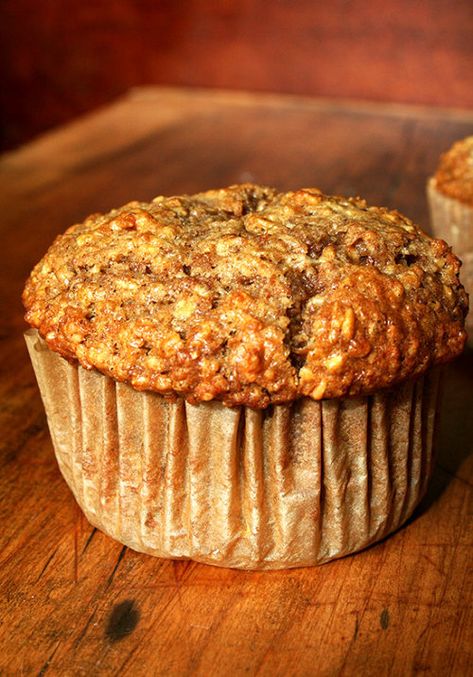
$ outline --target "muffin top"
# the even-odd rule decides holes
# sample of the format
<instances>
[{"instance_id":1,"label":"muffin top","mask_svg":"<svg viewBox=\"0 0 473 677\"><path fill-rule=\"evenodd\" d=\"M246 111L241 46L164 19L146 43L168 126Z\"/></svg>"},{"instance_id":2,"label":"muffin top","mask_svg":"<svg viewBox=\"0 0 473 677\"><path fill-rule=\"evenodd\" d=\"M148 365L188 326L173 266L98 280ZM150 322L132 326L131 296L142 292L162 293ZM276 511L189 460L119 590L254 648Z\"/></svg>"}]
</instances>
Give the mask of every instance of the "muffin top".
<instances>
[{"instance_id":1,"label":"muffin top","mask_svg":"<svg viewBox=\"0 0 473 677\"><path fill-rule=\"evenodd\" d=\"M457 142L445 153L441 157L437 171L434 177L436 188L445 195L469 205L473 206L473 135Z\"/></svg>"},{"instance_id":2,"label":"muffin top","mask_svg":"<svg viewBox=\"0 0 473 677\"><path fill-rule=\"evenodd\" d=\"M181 395L193 403L218 399L227 404L261 408L305 396L317 399L368 394L424 372L432 364L448 361L462 351L465 339L464 322L468 300L458 277L460 263L444 241L432 239L399 213L369 206L362 200L327 196L314 188L285 193L248 183L189 196L157 198L150 203L132 202L105 215L95 214L60 235L31 273L23 294L27 321L40 332L52 350L141 390L152 390L167 396Z\"/></svg>"}]
</instances>

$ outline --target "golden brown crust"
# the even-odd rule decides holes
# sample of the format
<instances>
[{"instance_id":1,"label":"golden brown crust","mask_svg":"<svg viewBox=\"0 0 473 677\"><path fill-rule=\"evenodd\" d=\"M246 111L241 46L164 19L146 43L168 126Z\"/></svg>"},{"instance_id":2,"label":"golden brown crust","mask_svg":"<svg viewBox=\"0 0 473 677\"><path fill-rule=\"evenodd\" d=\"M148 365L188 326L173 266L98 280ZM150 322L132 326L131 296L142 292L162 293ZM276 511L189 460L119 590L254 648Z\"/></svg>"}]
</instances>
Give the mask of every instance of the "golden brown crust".
<instances>
[{"instance_id":1,"label":"golden brown crust","mask_svg":"<svg viewBox=\"0 0 473 677\"><path fill-rule=\"evenodd\" d=\"M442 240L433 240L400 214L366 206L364 201L325 196L314 188L279 194L273 189L247 184L190 196L157 198L151 203L131 203L106 215L94 215L60 235L30 276L23 295L27 321L39 330L52 350L140 389L182 395L192 402L219 399L230 405L266 406L308 396L317 399L369 393L424 372L431 364L446 361L460 353L465 342L464 321L468 299L458 279L459 261Z\"/></svg>"},{"instance_id":2,"label":"golden brown crust","mask_svg":"<svg viewBox=\"0 0 473 677\"><path fill-rule=\"evenodd\" d=\"M441 157L440 162L435 177L435 185L438 190L445 195L458 200L463 203L473 206L473 135L457 142L445 153Z\"/></svg>"}]
</instances>

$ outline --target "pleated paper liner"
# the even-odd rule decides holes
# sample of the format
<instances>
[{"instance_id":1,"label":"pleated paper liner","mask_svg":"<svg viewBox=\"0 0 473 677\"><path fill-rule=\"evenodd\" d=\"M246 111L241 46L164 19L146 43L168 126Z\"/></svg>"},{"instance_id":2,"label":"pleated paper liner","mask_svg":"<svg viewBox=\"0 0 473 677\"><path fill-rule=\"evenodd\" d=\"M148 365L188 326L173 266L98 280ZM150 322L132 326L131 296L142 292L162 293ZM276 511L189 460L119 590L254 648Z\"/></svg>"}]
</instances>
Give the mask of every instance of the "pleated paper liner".
<instances>
[{"instance_id":1,"label":"pleated paper liner","mask_svg":"<svg viewBox=\"0 0 473 677\"><path fill-rule=\"evenodd\" d=\"M428 183L427 190L430 212L431 227L434 236L443 239L451 246L453 251L461 260L463 264L460 273L460 279L470 297L470 311L466 319L466 327L468 334L468 344L473 348L473 219L473 207L444 195L437 189L435 179L431 178Z\"/></svg>"},{"instance_id":2,"label":"pleated paper liner","mask_svg":"<svg viewBox=\"0 0 473 677\"><path fill-rule=\"evenodd\" d=\"M99 373L73 365L48 349L35 330L26 332L26 340L45 406L59 467L84 513L93 525L135 550L166 558L188 558L215 565L248 569L274 569L314 565L360 550L398 528L410 515L425 492L432 468L432 452L439 385L439 369L434 369L423 377L372 397L318 402L305 398L288 405L278 405L263 411L243 407L227 408L217 401L192 406L181 399L173 402L151 392L138 392Z\"/></svg>"}]
</instances>

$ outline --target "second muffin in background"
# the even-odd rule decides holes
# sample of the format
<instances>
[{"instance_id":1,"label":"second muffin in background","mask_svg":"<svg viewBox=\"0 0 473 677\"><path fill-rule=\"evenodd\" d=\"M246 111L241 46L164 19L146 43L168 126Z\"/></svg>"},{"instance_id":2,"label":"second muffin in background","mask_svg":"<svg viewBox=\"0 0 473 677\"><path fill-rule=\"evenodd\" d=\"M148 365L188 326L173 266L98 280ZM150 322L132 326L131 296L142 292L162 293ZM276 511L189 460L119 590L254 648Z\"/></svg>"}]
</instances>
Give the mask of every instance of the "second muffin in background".
<instances>
[{"instance_id":1,"label":"second muffin in background","mask_svg":"<svg viewBox=\"0 0 473 677\"><path fill-rule=\"evenodd\" d=\"M461 140L457 141L441 158L435 174L428 182L427 189L433 235L448 241L463 263L461 278L466 290L471 297L473 293L473 135ZM473 313L469 312L466 321L469 345L473 346Z\"/></svg>"}]
</instances>

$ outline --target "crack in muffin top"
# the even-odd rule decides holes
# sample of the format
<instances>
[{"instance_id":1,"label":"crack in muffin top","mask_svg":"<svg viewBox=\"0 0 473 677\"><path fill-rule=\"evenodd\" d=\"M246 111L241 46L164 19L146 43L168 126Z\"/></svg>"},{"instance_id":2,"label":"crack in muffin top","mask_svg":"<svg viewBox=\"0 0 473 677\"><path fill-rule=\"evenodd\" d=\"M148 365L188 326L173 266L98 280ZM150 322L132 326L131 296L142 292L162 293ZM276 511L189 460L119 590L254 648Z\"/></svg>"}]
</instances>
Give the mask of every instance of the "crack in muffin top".
<instances>
[{"instance_id":1,"label":"crack in muffin top","mask_svg":"<svg viewBox=\"0 0 473 677\"><path fill-rule=\"evenodd\" d=\"M434 184L437 189L445 195L468 205L473 206L473 136L469 136L453 144L451 148L441 156L438 168L434 177Z\"/></svg>"},{"instance_id":2,"label":"crack in muffin top","mask_svg":"<svg viewBox=\"0 0 473 677\"><path fill-rule=\"evenodd\" d=\"M30 275L23 294L27 322L36 327L53 351L141 390L151 390L166 396L182 396L192 403L217 399L228 405L245 405L260 408L306 396L317 399L369 394L420 374L435 363L447 362L462 351L465 339L464 322L468 300L458 277L460 263L444 241L432 239L399 213L367 205L363 200L328 196L313 188L281 193L271 188L245 184L188 196L155 198L151 203L132 202L105 215L95 214L58 237Z\"/></svg>"}]
</instances>

